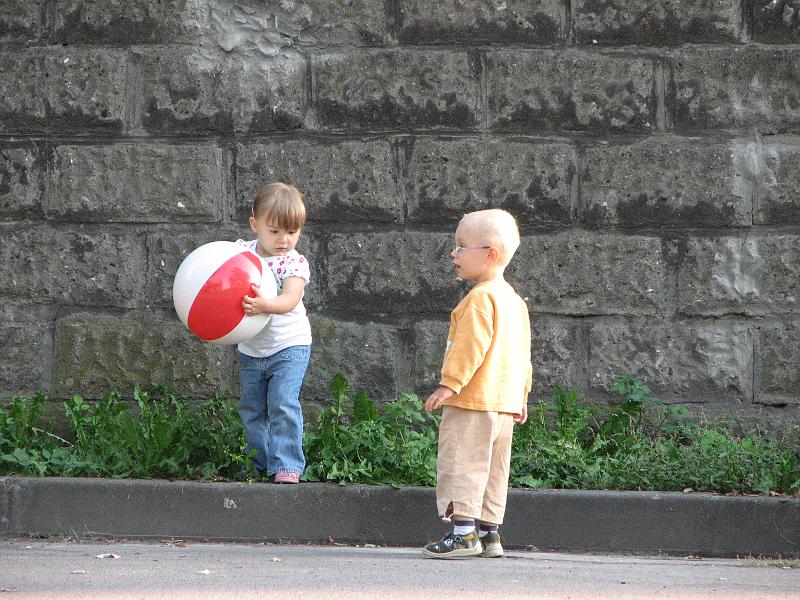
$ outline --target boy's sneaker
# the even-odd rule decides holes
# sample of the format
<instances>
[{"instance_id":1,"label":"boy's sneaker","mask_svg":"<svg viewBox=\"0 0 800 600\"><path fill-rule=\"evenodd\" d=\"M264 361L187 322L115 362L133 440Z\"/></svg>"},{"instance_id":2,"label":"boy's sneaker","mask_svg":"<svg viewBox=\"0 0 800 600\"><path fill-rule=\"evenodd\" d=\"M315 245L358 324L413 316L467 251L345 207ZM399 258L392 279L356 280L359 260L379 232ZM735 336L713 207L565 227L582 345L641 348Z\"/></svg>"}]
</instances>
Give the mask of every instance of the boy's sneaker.
<instances>
[{"instance_id":1,"label":"boy's sneaker","mask_svg":"<svg viewBox=\"0 0 800 600\"><path fill-rule=\"evenodd\" d=\"M464 535L457 535L451 532L445 536L439 541L427 545L423 548L423 552L427 557L444 559L470 557L480 555L482 551L481 540L479 540L477 531L474 530L469 533Z\"/></svg>"},{"instance_id":2,"label":"boy's sneaker","mask_svg":"<svg viewBox=\"0 0 800 600\"><path fill-rule=\"evenodd\" d=\"M480 555L481 557L490 558L501 557L503 554L503 548L501 544L501 539L499 533L495 532L488 533L480 539L483 549L482 553Z\"/></svg>"},{"instance_id":3,"label":"boy's sneaker","mask_svg":"<svg viewBox=\"0 0 800 600\"><path fill-rule=\"evenodd\" d=\"M283 484L298 484L300 481L300 475L297 473L286 471L280 471L275 474L274 479L274 483Z\"/></svg>"}]
</instances>

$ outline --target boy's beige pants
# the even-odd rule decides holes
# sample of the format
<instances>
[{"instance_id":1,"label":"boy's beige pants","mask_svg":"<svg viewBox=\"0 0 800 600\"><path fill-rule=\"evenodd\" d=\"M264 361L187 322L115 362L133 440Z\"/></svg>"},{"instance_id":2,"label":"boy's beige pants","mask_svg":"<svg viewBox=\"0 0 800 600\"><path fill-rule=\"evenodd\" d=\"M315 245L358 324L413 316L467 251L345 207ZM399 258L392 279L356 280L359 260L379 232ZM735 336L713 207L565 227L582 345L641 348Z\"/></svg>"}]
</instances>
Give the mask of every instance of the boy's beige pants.
<instances>
[{"instance_id":1,"label":"boy's beige pants","mask_svg":"<svg viewBox=\"0 0 800 600\"><path fill-rule=\"evenodd\" d=\"M512 414L486 411L469 410L451 406L444 406L439 435L437 473L437 507L440 517L455 515L473 518L486 523L501 524L505 513L510 466L511 444L514 423Z\"/></svg>"}]
</instances>

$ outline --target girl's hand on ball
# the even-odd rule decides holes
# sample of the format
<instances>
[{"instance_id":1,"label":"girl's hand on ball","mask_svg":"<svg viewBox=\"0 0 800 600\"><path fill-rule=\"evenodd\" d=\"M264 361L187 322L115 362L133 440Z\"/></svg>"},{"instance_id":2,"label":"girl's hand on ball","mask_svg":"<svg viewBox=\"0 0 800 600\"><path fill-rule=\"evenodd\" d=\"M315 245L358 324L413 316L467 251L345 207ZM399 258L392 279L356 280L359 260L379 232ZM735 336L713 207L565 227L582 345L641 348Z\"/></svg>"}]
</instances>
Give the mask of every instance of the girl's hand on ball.
<instances>
[{"instance_id":1,"label":"girl's hand on ball","mask_svg":"<svg viewBox=\"0 0 800 600\"><path fill-rule=\"evenodd\" d=\"M269 313L269 301L262 293L258 285L252 283L251 288L254 294L253 296L244 296L242 305L245 313L247 316L251 316L263 313Z\"/></svg>"}]
</instances>

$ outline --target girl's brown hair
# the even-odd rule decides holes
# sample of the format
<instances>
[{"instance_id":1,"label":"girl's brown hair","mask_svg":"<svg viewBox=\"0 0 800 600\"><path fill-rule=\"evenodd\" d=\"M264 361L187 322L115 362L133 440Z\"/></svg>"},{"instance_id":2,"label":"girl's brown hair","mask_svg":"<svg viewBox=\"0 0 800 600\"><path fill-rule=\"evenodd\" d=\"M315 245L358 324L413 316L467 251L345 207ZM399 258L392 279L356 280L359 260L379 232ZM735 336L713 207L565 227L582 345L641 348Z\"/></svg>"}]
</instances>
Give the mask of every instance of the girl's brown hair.
<instances>
[{"instance_id":1,"label":"girl's brown hair","mask_svg":"<svg viewBox=\"0 0 800 600\"><path fill-rule=\"evenodd\" d=\"M276 182L263 187L256 196L251 207L251 218L265 218L273 222L281 228L289 230L300 230L306 221L306 204L303 194L295 187L287 183Z\"/></svg>"}]
</instances>

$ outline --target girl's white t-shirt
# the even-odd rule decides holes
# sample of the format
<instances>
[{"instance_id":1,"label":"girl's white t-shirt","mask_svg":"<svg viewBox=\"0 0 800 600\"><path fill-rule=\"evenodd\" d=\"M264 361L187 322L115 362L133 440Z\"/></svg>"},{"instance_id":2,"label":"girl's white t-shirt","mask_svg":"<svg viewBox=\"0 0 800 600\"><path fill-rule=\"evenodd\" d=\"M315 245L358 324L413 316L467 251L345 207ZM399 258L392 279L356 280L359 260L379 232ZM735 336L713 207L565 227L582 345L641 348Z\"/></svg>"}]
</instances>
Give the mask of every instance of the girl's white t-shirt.
<instances>
[{"instance_id":1,"label":"girl's white t-shirt","mask_svg":"<svg viewBox=\"0 0 800 600\"><path fill-rule=\"evenodd\" d=\"M238 344L238 350L247 355L262 358L270 356L288 347L299 345L310 345L312 341L310 325L302 297L294 309L284 314L273 314L267 325L255 336ZM308 283L310 279L310 268L307 259L294 249L285 255L266 257L261 257L256 251L257 240L248 241L237 240L237 244L243 245L261 259L263 276L271 274L275 277L278 295L282 291L284 279L288 277L300 277Z\"/></svg>"}]
</instances>

